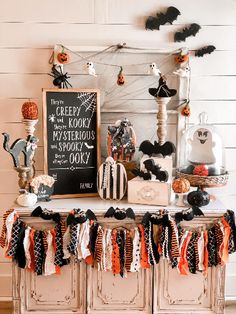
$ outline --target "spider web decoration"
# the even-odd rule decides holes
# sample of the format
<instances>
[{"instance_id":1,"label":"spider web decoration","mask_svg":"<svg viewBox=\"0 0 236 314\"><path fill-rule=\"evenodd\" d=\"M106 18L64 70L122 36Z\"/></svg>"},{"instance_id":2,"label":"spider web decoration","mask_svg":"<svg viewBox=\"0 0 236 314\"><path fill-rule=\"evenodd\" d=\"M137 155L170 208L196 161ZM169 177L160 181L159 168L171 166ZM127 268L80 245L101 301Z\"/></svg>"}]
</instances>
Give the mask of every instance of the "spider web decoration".
<instances>
[{"instance_id":1,"label":"spider web decoration","mask_svg":"<svg viewBox=\"0 0 236 314\"><path fill-rule=\"evenodd\" d=\"M83 106L85 108L85 112L89 112L88 111L91 113L90 120L91 121L93 115L96 109L96 93L89 93L83 92L78 94L77 99L81 102L80 111Z\"/></svg>"}]
</instances>

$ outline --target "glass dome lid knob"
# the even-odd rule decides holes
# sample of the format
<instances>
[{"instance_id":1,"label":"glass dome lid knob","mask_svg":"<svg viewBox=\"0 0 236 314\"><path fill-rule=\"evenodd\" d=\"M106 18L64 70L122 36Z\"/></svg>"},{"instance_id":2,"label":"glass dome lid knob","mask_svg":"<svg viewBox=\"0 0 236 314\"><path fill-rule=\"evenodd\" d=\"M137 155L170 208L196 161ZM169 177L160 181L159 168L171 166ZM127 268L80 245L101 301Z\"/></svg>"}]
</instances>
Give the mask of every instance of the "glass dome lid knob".
<instances>
[{"instance_id":1,"label":"glass dome lid knob","mask_svg":"<svg viewBox=\"0 0 236 314\"><path fill-rule=\"evenodd\" d=\"M204 125L207 124L208 118L208 114L205 112L201 112L199 115L199 124L203 125L204 123Z\"/></svg>"}]
</instances>

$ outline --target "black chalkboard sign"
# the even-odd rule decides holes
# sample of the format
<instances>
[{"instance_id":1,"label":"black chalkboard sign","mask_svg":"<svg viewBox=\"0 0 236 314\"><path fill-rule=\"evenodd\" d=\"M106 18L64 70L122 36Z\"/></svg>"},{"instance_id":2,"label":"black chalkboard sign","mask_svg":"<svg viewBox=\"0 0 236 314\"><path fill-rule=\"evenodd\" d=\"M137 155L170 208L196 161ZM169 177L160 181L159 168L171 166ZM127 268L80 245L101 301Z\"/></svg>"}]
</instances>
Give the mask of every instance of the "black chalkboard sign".
<instances>
[{"instance_id":1,"label":"black chalkboard sign","mask_svg":"<svg viewBox=\"0 0 236 314\"><path fill-rule=\"evenodd\" d=\"M54 197L71 197L92 196L97 195L96 180L97 171L100 163L100 119L99 90L93 89L67 89L48 89L43 91L44 150L44 167L45 173L53 177L56 181L54 185Z\"/></svg>"}]
</instances>

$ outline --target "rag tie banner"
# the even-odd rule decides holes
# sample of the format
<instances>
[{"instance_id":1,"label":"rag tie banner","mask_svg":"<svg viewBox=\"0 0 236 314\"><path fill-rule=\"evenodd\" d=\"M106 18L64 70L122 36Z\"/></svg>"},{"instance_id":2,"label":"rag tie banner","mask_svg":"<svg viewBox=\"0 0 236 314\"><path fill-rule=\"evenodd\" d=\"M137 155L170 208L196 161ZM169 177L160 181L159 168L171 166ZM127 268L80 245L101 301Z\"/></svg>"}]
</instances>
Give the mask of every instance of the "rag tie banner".
<instances>
[{"instance_id":1,"label":"rag tie banner","mask_svg":"<svg viewBox=\"0 0 236 314\"><path fill-rule=\"evenodd\" d=\"M229 254L236 252L236 228L234 211L228 210L221 218L216 218L211 222L199 227L185 227L181 223L177 223L167 210L160 210L154 213L147 213L143 215L141 223L135 224L135 215L123 217L132 220L133 228L120 227L112 228L98 222L95 215L91 210L83 211L79 209L72 210L64 220L60 214L37 207L32 213L32 217L40 217L45 220L51 220L54 225L50 230L38 230L25 223L18 212L12 209L5 212L3 219L3 226L0 239L0 246L5 249L5 257L11 259L21 268L34 272L38 275L45 275L60 274L61 267L70 263L72 258L78 261L83 261L88 265L96 266L99 271L110 271L115 275L127 277L129 272L137 272L143 269L149 268L153 265L158 264L161 258L165 259L172 268L176 268L179 273L183 275L201 273L206 276L209 268L227 263ZM124 209L115 209L115 212L124 211Z\"/></svg>"}]
</instances>

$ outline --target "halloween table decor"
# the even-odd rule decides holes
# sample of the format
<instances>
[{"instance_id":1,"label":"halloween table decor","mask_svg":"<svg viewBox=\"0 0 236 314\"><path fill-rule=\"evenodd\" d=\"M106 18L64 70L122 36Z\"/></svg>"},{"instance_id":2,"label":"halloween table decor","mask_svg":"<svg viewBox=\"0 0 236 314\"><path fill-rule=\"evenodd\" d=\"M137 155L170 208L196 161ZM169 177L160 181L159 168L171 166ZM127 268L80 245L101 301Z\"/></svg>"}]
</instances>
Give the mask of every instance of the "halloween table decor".
<instances>
[{"instance_id":1,"label":"halloween table decor","mask_svg":"<svg viewBox=\"0 0 236 314\"><path fill-rule=\"evenodd\" d=\"M195 56L198 57L202 57L206 54L211 54L214 50L215 52L216 47L212 45L210 45L208 46L202 47L202 48L195 51Z\"/></svg>"},{"instance_id":2,"label":"halloween table decor","mask_svg":"<svg viewBox=\"0 0 236 314\"><path fill-rule=\"evenodd\" d=\"M33 178L30 183L30 189L37 195L38 199L38 201L49 201L50 199L50 197L53 193L53 186L55 182L55 180L53 177L46 175L40 175Z\"/></svg>"},{"instance_id":3,"label":"halloween table decor","mask_svg":"<svg viewBox=\"0 0 236 314\"><path fill-rule=\"evenodd\" d=\"M190 188L190 184L188 180L183 178L177 178L179 179L175 179L172 183L172 188L174 192L175 192L178 197L177 201L176 202L176 206L185 206L184 199L184 194L185 196L188 191L189 193Z\"/></svg>"},{"instance_id":4,"label":"halloween table decor","mask_svg":"<svg viewBox=\"0 0 236 314\"><path fill-rule=\"evenodd\" d=\"M108 156L111 156L114 160L125 161L131 161L132 158L135 152L136 139L136 135L133 127L131 123L128 119L125 118L121 120L117 120L114 125L108 127L107 147L108 151Z\"/></svg>"},{"instance_id":5,"label":"halloween table decor","mask_svg":"<svg viewBox=\"0 0 236 314\"><path fill-rule=\"evenodd\" d=\"M24 190L20 190L20 195L17 197L16 202L18 205L26 207L31 207L35 205L37 201L37 196L33 193L29 193L28 191Z\"/></svg>"},{"instance_id":6,"label":"halloween table decor","mask_svg":"<svg viewBox=\"0 0 236 314\"><path fill-rule=\"evenodd\" d=\"M61 66L59 66L53 65L51 70L51 74L49 74L50 76L54 78L53 81L53 85L60 88L65 88L72 87L68 80L70 77L66 74L68 74L67 72L64 74Z\"/></svg>"},{"instance_id":7,"label":"halloween table decor","mask_svg":"<svg viewBox=\"0 0 236 314\"><path fill-rule=\"evenodd\" d=\"M225 185L228 180L228 174L225 167L224 148L222 139L218 131L214 126L207 124L207 114L203 112L199 115L199 123L185 131L181 140L181 145L179 167L176 171L176 177L183 177L189 180L191 186L212 187Z\"/></svg>"},{"instance_id":8,"label":"halloween table decor","mask_svg":"<svg viewBox=\"0 0 236 314\"><path fill-rule=\"evenodd\" d=\"M190 27L185 27L182 31L178 32L175 33L174 37L174 41L177 42L185 41L187 37L193 36L195 37L197 33L198 33L201 28L199 24L194 23L189 26Z\"/></svg>"},{"instance_id":9,"label":"halloween table decor","mask_svg":"<svg viewBox=\"0 0 236 314\"><path fill-rule=\"evenodd\" d=\"M23 118L22 121L25 126L25 130L27 135L34 135L35 130L35 126L38 122L38 108L36 103L29 100L29 101L23 103L21 110Z\"/></svg>"},{"instance_id":10,"label":"halloween table decor","mask_svg":"<svg viewBox=\"0 0 236 314\"><path fill-rule=\"evenodd\" d=\"M180 12L178 9L172 6L170 6L169 8L168 6L166 13L157 13L156 16L149 16L145 24L146 29L153 30L159 30L161 25L164 25L168 23L171 24L174 22L181 13Z\"/></svg>"},{"instance_id":11,"label":"halloween table decor","mask_svg":"<svg viewBox=\"0 0 236 314\"><path fill-rule=\"evenodd\" d=\"M112 157L108 157L105 161L100 167L98 171L97 178L97 188L99 195L102 199L108 199L119 200L123 198L125 194L127 187L127 176L126 171L124 167L121 163L115 161Z\"/></svg>"},{"instance_id":12,"label":"halloween table decor","mask_svg":"<svg viewBox=\"0 0 236 314\"><path fill-rule=\"evenodd\" d=\"M187 196L187 200L190 205L198 207L205 206L209 204L210 200L210 195L205 191L204 191L200 188L199 188L195 191L190 192Z\"/></svg>"}]
</instances>

